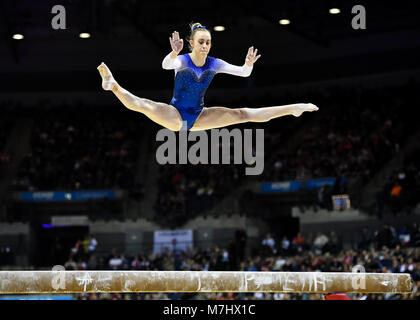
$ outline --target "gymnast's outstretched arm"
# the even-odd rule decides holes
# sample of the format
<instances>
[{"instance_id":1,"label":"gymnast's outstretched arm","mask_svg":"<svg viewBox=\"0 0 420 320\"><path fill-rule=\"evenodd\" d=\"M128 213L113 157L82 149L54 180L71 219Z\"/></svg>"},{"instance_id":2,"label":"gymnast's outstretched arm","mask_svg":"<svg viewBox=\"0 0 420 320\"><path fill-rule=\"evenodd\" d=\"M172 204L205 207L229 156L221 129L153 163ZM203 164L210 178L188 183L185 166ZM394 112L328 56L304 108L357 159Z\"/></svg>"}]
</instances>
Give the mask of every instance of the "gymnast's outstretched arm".
<instances>
[{"instance_id":1,"label":"gymnast's outstretched arm","mask_svg":"<svg viewBox=\"0 0 420 320\"><path fill-rule=\"evenodd\" d=\"M162 62L162 68L166 70L176 69L174 70L176 70L182 67L183 63L182 58L176 55L175 55L173 51L167 55Z\"/></svg>"},{"instance_id":2,"label":"gymnast's outstretched arm","mask_svg":"<svg viewBox=\"0 0 420 320\"><path fill-rule=\"evenodd\" d=\"M248 77L251 73L253 69L253 66L249 66L245 64L242 66L238 66L230 64L221 59L217 59L217 65L216 69L217 73L223 73L244 77Z\"/></svg>"},{"instance_id":3,"label":"gymnast's outstretched arm","mask_svg":"<svg viewBox=\"0 0 420 320\"><path fill-rule=\"evenodd\" d=\"M252 45L249 49L243 66L238 66L230 64L225 61L221 59L217 59L216 71L219 73L224 73L244 77L248 77L251 73L253 69L253 64L262 56L257 54L258 49L253 50L254 48Z\"/></svg>"}]
</instances>

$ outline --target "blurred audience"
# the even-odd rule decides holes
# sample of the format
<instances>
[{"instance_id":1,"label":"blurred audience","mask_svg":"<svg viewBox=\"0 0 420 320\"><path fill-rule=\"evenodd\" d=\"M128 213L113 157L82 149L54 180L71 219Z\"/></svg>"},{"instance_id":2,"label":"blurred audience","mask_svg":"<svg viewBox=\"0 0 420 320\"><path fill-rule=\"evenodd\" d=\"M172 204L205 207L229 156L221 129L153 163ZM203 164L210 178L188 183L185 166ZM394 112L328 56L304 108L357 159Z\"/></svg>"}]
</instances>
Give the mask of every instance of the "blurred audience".
<instances>
[{"instance_id":1,"label":"blurred audience","mask_svg":"<svg viewBox=\"0 0 420 320\"><path fill-rule=\"evenodd\" d=\"M14 120L10 119L2 119L0 122L0 175L2 170L3 165L7 164L11 161L9 153L5 150L6 148L7 141L14 124Z\"/></svg>"},{"instance_id":2,"label":"blurred audience","mask_svg":"<svg viewBox=\"0 0 420 320\"><path fill-rule=\"evenodd\" d=\"M261 180L277 181L288 180L301 180L325 177L360 177L362 183L366 183L387 162L398 153L405 140L411 132L417 128L415 121L409 114L398 112L403 108L409 108L415 101L418 89L418 85L414 83L408 83L404 86L391 88L380 88L364 89L360 88L348 89L336 87L317 94L309 94L308 99L320 107L314 118L300 135L299 141L293 141L293 147L286 148L282 147L289 138L290 132L285 132L280 128L268 126L265 134L267 155L266 166Z\"/></svg>"},{"instance_id":3,"label":"blurred audience","mask_svg":"<svg viewBox=\"0 0 420 320\"><path fill-rule=\"evenodd\" d=\"M383 187L381 189L376 195L376 206L375 211L380 218L386 213L389 212L395 216L401 213L410 214L419 202L418 196L420 193L420 149L417 149L409 155L405 157L403 166L394 170Z\"/></svg>"},{"instance_id":4,"label":"blurred audience","mask_svg":"<svg viewBox=\"0 0 420 320\"><path fill-rule=\"evenodd\" d=\"M31 149L21 163L14 184L15 190L30 191L63 189L72 190L101 189L133 189L137 187L134 179L140 139L142 132L142 123L141 118L129 118L125 113L121 114L109 113L97 109L80 111L76 108L70 112L64 109L54 113L54 118L50 116L35 118L31 139Z\"/></svg>"}]
</instances>

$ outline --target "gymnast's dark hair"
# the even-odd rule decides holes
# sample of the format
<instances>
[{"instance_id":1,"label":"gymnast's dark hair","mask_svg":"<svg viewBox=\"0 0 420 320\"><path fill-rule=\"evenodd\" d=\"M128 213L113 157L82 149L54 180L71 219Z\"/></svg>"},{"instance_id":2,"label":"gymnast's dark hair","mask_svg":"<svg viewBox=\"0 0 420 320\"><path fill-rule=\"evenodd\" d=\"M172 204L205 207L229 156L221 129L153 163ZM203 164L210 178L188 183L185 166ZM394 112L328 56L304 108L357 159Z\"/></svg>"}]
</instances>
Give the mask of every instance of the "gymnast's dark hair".
<instances>
[{"instance_id":1,"label":"gymnast's dark hair","mask_svg":"<svg viewBox=\"0 0 420 320\"><path fill-rule=\"evenodd\" d=\"M199 31L203 31L203 30L207 31L211 34L210 30L209 30L204 26L200 24L202 23L195 22L197 23L192 22L189 26L190 26L190 34L187 38L187 39L189 46L190 51L192 51L192 48L190 44L189 45L189 40L193 40L196 32Z\"/></svg>"}]
</instances>

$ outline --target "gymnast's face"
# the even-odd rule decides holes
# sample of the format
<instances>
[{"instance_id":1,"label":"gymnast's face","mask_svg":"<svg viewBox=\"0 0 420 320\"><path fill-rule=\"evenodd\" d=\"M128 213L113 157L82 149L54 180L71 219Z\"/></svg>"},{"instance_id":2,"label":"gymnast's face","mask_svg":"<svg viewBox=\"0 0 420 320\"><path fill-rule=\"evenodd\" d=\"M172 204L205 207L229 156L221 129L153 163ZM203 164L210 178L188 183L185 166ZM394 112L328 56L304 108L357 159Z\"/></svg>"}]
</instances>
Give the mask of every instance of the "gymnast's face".
<instances>
[{"instance_id":1,"label":"gymnast's face","mask_svg":"<svg viewBox=\"0 0 420 320\"><path fill-rule=\"evenodd\" d=\"M209 32L204 30L202 31L197 31L194 35L194 39L189 41L192 48L192 52L200 56L207 56L210 50L211 46L211 36Z\"/></svg>"}]
</instances>

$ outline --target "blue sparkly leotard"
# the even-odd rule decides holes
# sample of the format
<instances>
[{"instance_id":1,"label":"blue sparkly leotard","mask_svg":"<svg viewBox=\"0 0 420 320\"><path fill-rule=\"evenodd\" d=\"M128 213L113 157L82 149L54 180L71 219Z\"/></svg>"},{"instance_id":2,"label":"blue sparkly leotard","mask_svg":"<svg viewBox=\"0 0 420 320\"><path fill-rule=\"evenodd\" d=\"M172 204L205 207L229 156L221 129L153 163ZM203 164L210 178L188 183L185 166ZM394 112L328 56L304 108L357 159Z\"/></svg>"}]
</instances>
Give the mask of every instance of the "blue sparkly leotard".
<instances>
[{"instance_id":1,"label":"blue sparkly leotard","mask_svg":"<svg viewBox=\"0 0 420 320\"><path fill-rule=\"evenodd\" d=\"M183 120L187 130L191 129L204 107L204 95L211 81L216 73L226 73L246 77L250 75L253 67L250 67L245 64L241 67L232 65L220 59L207 56L205 64L198 68L193 62L189 54L178 56L172 59L169 53L162 62L162 67L167 70L171 69L175 69L175 80L174 93L170 105L174 106L179 112Z\"/></svg>"}]
</instances>

